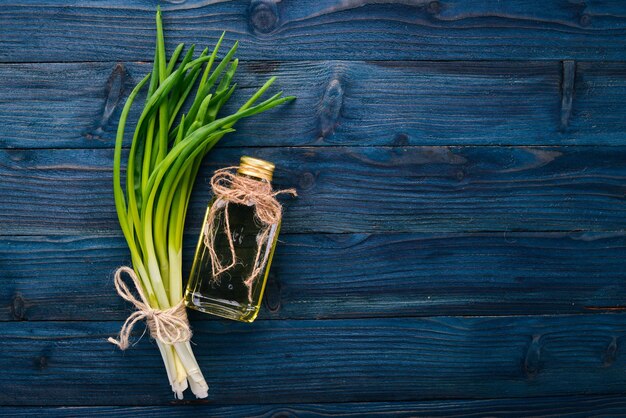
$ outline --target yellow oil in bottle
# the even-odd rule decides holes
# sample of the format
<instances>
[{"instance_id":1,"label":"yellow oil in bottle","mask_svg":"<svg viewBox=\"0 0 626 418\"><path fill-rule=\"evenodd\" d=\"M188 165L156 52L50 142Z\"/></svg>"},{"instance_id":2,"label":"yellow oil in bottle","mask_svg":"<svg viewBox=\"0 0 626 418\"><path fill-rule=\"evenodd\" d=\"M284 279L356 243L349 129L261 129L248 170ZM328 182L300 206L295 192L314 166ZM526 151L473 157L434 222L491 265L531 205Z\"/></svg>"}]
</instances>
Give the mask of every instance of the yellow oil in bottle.
<instances>
[{"instance_id":1,"label":"yellow oil in bottle","mask_svg":"<svg viewBox=\"0 0 626 418\"><path fill-rule=\"evenodd\" d=\"M261 244L259 260L267 260L264 268L252 284L250 298L248 286L243 282L253 273L258 247L257 238L263 227L255 217L255 206L229 203L228 210L230 231L233 239L237 263L231 268L214 278L212 274L212 265L209 251L204 242L204 227L199 240L185 296L185 303L189 308L226 318L246 322L253 322L258 315L280 227L280 224L269 225L269 238ZM214 223L217 231L214 242L214 250L221 261L226 264L232 259L225 228L224 209L216 213ZM268 177L266 172L256 172L253 166L247 168L246 164L264 164L273 170L273 164L243 156L239 174L254 178L258 176L259 181L271 181L271 170ZM203 225L206 225L211 205L218 204L224 205L223 201L215 200L208 206ZM242 172L241 167L250 169Z\"/></svg>"}]
</instances>

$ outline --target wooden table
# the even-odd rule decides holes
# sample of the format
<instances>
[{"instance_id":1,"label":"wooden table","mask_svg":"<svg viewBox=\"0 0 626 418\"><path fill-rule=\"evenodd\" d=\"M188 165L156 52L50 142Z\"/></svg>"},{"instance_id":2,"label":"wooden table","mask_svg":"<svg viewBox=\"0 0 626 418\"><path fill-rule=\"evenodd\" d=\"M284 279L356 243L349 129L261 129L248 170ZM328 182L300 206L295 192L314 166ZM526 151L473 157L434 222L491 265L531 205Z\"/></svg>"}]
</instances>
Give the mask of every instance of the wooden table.
<instances>
[{"instance_id":1,"label":"wooden table","mask_svg":"<svg viewBox=\"0 0 626 418\"><path fill-rule=\"evenodd\" d=\"M224 29L227 47L240 40L239 100L272 75L278 76L278 88L299 97L296 102L246 121L209 156L199 177L187 227L187 268L209 195L206 182L214 169L235 163L245 153L277 163L276 187L297 187L300 197L285 202L283 233L260 317L252 326L192 314L195 352L211 387L208 401L174 402L156 345L146 337L125 353L105 341L118 331L131 309L115 294L111 272L130 259L116 219L112 195L112 149L119 112L132 86L148 71L153 50L155 1L135 0L84 1L4 0L0 8L0 148L0 401L3 414L170 416L357 416L501 415L600 414L614 416L626 413L626 138L626 3L618 1L341 1L335 0L163 1L169 52L178 41L211 46Z\"/></svg>"}]
</instances>

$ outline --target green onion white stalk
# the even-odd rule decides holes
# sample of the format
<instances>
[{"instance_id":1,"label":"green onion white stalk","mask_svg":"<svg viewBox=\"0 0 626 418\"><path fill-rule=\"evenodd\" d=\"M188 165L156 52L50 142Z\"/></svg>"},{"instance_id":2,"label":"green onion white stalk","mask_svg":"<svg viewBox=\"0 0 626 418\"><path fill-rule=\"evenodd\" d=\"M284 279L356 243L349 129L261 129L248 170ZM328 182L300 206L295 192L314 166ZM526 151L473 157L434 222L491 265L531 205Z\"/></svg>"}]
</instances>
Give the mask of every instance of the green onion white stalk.
<instances>
[{"instance_id":1,"label":"green onion white stalk","mask_svg":"<svg viewBox=\"0 0 626 418\"><path fill-rule=\"evenodd\" d=\"M279 93L262 102L256 103L275 80L271 77L239 110L230 115L220 115L219 111L237 88L232 81L239 62L233 58L239 44L233 46L213 69L224 35L219 39L211 54L206 48L197 58L193 59L194 45L182 56L184 45L180 43L168 60L166 56L160 9L156 12L157 35L153 71L145 76L132 91L123 109L118 127L114 156L114 197L120 225L129 247L134 270L140 279L151 307L155 309L168 309L182 300L182 245L184 224L192 188L203 158L224 135L233 131L233 126L239 119L257 114L293 99ZM170 345L157 340L172 389L179 399L188 386L198 398L207 397L208 387L194 356L189 342ZM139 92L148 84L147 98L138 121L135 126L127 162L124 191L122 184L122 147L128 114ZM186 102L190 102L187 113L180 114ZM190 95L195 86L195 95Z\"/></svg>"}]
</instances>

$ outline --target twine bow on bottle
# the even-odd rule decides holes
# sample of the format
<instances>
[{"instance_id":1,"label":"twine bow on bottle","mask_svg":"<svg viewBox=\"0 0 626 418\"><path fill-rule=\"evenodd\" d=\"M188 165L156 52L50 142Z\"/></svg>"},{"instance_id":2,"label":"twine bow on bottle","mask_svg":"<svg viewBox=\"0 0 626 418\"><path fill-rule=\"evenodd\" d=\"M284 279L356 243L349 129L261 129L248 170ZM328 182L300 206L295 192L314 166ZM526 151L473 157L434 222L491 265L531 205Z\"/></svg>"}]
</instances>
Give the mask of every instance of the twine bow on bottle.
<instances>
[{"instance_id":1,"label":"twine bow on bottle","mask_svg":"<svg viewBox=\"0 0 626 418\"><path fill-rule=\"evenodd\" d=\"M207 216L204 232L204 243L208 250L211 261L212 273L214 280L218 280L220 275L234 267L237 263L234 241L231 230L228 209L229 203L254 206L255 218L263 225L256 238L257 250L253 264L253 269L244 282L248 290L248 299L252 302L252 285L267 263L271 251L266 251L261 261L261 255L263 247L270 235L272 227L280 222L282 217L282 207L275 197L280 194L290 194L297 197L296 189L289 189L273 191L270 183L241 175L237 175L232 171L240 168L235 166L217 170L211 180L211 185L215 198ZM216 217L220 210L224 210L224 231L229 247L231 259L228 265L223 265L214 247L217 232Z\"/></svg>"},{"instance_id":2,"label":"twine bow on bottle","mask_svg":"<svg viewBox=\"0 0 626 418\"><path fill-rule=\"evenodd\" d=\"M120 331L118 339L108 338L108 341L118 346L122 350L129 348L129 340L133 327L139 322L145 319L152 337L166 344L171 344L190 341L192 335L183 300L171 308L161 310L150 307L149 302L143 290L141 283L134 270L129 267L123 266L118 268L115 274L114 281L117 292L125 300L132 303L137 309L126 320ZM134 296L122 278L122 273L126 273L132 280L140 299Z\"/></svg>"}]
</instances>

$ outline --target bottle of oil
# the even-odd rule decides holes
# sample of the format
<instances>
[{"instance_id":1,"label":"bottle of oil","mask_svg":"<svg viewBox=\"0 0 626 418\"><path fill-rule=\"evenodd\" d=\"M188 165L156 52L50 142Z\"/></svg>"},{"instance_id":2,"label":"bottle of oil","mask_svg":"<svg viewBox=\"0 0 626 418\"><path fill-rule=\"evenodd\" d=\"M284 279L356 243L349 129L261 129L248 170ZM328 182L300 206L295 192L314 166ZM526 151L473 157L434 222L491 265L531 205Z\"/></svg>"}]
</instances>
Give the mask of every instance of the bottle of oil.
<instances>
[{"instance_id":1,"label":"bottle of oil","mask_svg":"<svg viewBox=\"0 0 626 418\"><path fill-rule=\"evenodd\" d=\"M253 322L258 315L281 223L270 225L260 225L255 216L255 206L229 203L228 210L229 229L233 240L237 262L233 267L220 274L218 278L213 277L211 257L204 239L204 227L200 237L185 295L186 306L196 310L226 318L246 322ZM262 182L271 182L275 164L255 158L242 156L236 176L244 176ZM215 222L216 232L213 248L221 260L231 260L231 252L225 228L225 210L216 212ZM255 267L254 263L257 258L261 260L267 260L265 266L254 280L250 289L244 282L249 278ZM268 238L259 244L256 239L264 226L269 228ZM216 204L215 198L207 209L203 225L206 225L211 205ZM256 257L259 250L261 257Z\"/></svg>"}]
</instances>

